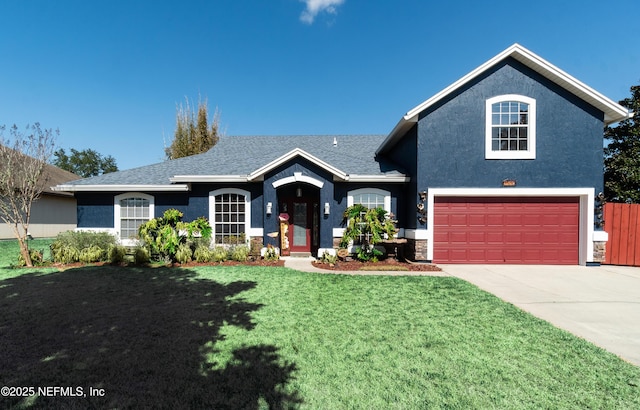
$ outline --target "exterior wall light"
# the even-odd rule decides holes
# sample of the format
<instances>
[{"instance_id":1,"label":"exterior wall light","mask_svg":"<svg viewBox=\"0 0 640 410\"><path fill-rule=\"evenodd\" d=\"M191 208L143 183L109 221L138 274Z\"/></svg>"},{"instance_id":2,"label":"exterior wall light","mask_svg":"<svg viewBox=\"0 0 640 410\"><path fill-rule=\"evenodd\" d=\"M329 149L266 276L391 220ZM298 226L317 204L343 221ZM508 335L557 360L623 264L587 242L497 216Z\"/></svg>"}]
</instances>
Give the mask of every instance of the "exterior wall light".
<instances>
[{"instance_id":1,"label":"exterior wall light","mask_svg":"<svg viewBox=\"0 0 640 410\"><path fill-rule=\"evenodd\" d=\"M330 205L327 201L324 205L324 213L325 215L329 215L330 213Z\"/></svg>"},{"instance_id":2,"label":"exterior wall light","mask_svg":"<svg viewBox=\"0 0 640 410\"><path fill-rule=\"evenodd\" d=\"M267 215L271 215L272 213L272 202L268 202L266 205L266 213Z\"/></svg>"}]
</instances>

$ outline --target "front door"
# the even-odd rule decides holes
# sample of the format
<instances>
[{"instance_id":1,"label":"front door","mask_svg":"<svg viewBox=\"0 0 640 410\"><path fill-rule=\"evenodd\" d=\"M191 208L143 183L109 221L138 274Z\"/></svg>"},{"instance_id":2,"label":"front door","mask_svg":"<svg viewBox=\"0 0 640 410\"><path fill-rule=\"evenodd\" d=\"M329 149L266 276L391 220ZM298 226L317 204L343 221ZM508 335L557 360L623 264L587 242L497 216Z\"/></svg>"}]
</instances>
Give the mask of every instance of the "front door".
<instances>
[{"instance_id":1,"label":"front door","mask_svg":"<svg viewBox=\"0 0 640 410\"><path fill-rule=\"evenodd\" d=\"M283 208L288 210L289 218L289 228L287 233L291 252L312 252L318 249L318 203L312 200L304 198L293 198L283 201Z\"/></svg>"}]
</instances>

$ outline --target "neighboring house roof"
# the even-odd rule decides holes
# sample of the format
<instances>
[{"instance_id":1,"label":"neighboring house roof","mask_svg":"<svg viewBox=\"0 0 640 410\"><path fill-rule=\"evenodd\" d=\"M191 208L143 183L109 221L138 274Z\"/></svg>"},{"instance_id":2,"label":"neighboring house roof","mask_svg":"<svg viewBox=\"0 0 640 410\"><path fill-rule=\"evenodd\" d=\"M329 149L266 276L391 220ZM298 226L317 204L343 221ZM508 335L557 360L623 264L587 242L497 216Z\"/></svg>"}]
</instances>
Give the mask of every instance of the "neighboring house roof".
<instances>
[{"instance_id":1,"label":"neighboring house roof","mask_svg":"<svg viewBox=\"0 0 640 410\"><path fill-rule=\"evenodd\" d=\"M45 167L42 175L40 177L38 181L44 183L44 188L42 192L45 195L67 196L72 197L73 193L63 192L53 188L58 185L71 181L77 180L81 177L71 172L62 169L50 164L45 163ZM15 153L25 158L32 158L20 152Z\"/></svg>"},{"instance_id":2,"label":"neighboring house roof","mask_svg":"<svg viewBox=\"0 0 640 410\"><path fill-rule=\"evenodd\" d=\"M630 116L629 110L606 97L540 57L518 44L514 44L496 56L446 88L412 109L403 116L375 153L379 154L384 152L393 146L417 121L421 112L434 105L469 82L473 80L500 62L508 58L513 58L578 97L604 112L604 121L606 125L626 119Z\"/></svg>"},{"instance_id":3,"label":"neighboring house roof","mask_svg":"<svg viewBox=\"0 0 640 410\"><path fill-rule=\"evenodd\" d=\"M375 150L384 141L385 135L338 135L336 136L223 136L215 146L205 153L163 162L133 169L116 172L59 185L56 189L67 191L112 191L125 189L130 190L188 190L188 182L243 182L260 181L267 172L297 157L306 159L332 174L335 180L367 181L372 180L400 182L406 181L407 177L398 166L383 159L376 161Z\"/></svg>"},{"instance_id":4,"label":"neighboring house roof","mask_svg":"<svg viewBox=\"0 0 640 410\"><path fill-rule=\"evenodd\" d=\"M55 195L64 196L68 196L72 197L74 195L71 193L54 190L55 186L79 179L80 176L52 165L46 163L45 168L45 174L47 178L47 185L44 190L43 194Z\"/></svg>"}]
</instances>

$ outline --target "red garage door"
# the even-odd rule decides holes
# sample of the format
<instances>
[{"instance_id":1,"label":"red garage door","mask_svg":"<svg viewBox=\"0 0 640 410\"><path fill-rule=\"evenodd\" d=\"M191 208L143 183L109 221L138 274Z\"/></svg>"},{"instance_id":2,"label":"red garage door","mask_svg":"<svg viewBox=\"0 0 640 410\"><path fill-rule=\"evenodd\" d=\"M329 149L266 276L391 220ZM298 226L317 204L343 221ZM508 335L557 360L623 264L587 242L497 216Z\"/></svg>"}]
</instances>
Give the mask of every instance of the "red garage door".
<instances>
[{"instance_id":1,"label":"red garage door","mask_svg":"<svg viewBox=\"0 0 640 410\"><path fill-rule=\"evenodd\" d=\"M579 264L579 197L523 198L488 197L490 198L434 197L434 263L501 263L524 264Z\"/></svg>"}]
</instances>

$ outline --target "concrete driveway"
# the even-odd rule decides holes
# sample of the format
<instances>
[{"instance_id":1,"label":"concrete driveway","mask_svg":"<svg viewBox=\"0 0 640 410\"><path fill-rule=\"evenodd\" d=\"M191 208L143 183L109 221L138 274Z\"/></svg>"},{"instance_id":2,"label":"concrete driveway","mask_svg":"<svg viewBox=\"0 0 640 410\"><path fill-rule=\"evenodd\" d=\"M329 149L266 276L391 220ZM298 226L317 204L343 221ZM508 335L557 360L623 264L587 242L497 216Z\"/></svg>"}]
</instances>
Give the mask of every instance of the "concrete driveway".
<instances>
[{"instance_id":1,"label":"concrete driveway","mask_svg":"<svg viewBox=\"0 0 640 410\"><path fill-rule=\"evenodd\" d=\"M534 315L593 343L640 367L640 268L604 265L599 267L571 266L489 265L438 265L448 274L470 282Z\"/></svg>"}]
</instances>

